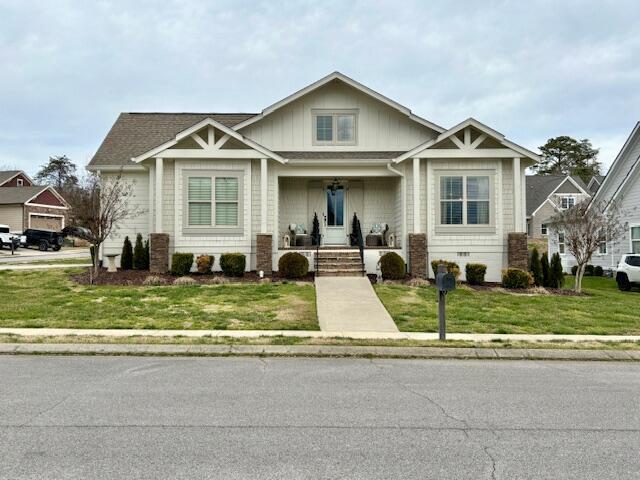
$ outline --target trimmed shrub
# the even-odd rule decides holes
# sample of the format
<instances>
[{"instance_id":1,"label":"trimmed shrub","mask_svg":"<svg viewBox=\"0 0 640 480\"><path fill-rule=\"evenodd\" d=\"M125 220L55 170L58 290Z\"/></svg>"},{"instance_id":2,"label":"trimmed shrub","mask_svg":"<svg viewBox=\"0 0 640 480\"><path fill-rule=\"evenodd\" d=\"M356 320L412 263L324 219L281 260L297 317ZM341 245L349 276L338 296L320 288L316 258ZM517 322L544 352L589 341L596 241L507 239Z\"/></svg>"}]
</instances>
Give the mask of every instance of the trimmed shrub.
<instances>
[{"instance_id":1,"label":"trimmed shrub","mask_svg":"<svg viewBox=\"0 0 640 480\"><path fill-rule=\"evenodd\" d=\"M197 284L196 280L188 276L177 277L173 282L173 285L184 286L194 285Z\"/></svg>"},{"instance_id":2,"label":"trimmed shrub","mask_svg":"<svg viewBox=\"0 0 640 480\"><path fill-rule=\"evenodd\" d=\"M388 252L381 257L379 261L383 280L399 280L404 278L406 274L406 270L405 263L401 256L394 252Z\"/></svg>"},{"instance_id":3,"label":"trimmed shrub","mask_svg":"<svg viewBox=\"0 0 640 480\"><path fill-rule=\"evenodd\" d=\"M220 260L220 266L223 272L226 276L233 277L240 277L244 275L246 264L246 258L244 254L240 253L226 253L221 255Z\"/></svg>"},{"instance_id":4,"label":"trimmed shrub","mask_svg":"<svg viewBox=\"0 0 640 480\"><path fill-rule=\"evenodd\" d=\"M550 266L548 256L546 252L542 254L541 261L542 275L543 281L542 286L546 287L550 286L551 277L550 273Z\"/></svg>"},{"instance_id":5,"label":"trimmed shrub","mask_svg":"<svg viewBox=\"0 0 640 480\"><path fill-rule=\"evenodd\" d=\"M131 270L133 263L133 252L132 245L130 241L128 236L125 236L120 261L122 270Z\"/></svg>"},{"instance_id":6,"label":"trimmed shrub","mask_svg":"<svg viewBox=\"0 0 640 480\"><path fill-rule=\"evenodd\" d=\"M208 274L212 272L212 268L214 263L214 256L210 255L199 255L196 260L196 266L198 273L203 274Z\"/></svg>"},{"instance_id":7,"label":"trimmed shrub","mask_svg":"<svg viewBox=\"0 0 640 480\"><path fill-rule=\"evenodd\" d=\"M147 276L143 281L142 284L146 286L156 286L165 285L168 283L166 278L165 278L161 276L153 275L149 275L151 276Z\"/></svg>"},{"instance_id":8,"label":"trimmed shrub","mask_svg":"<svg viewBox=\"0 0 640 480\"><path fill-rule=\"evenodd\" d=\"M149 245L149 241L147 238L144 243L144 270L149 270L150 264L150 254Z\"/></svg>"},{"instance_id":9,"label":"trimmed shrub","mask_svg":"<svg viewBox=\"0 0 640 480\"><path fill-rule=\"evenodd\" d=\"M468 284L473 285L482 285L484 284L487 267L485 264L475 263L468 263L465 267L466 279Z\"/></svg>"},{"instance_id":10,"label":"trimmed shrub","mask_svg":"<svg viewBox=\"0 0 640 480\"><path fill-rule=\"evenodd\" d=\"M577 271L578 267L579 266L575 265L571 268L571 273L574 277L577 273Z\"/></svg>"},{"instance_id":11,"label":"trimmed shrub","mask_svg":"<svg viewBox=\"0 0 640 480\"><path fill-rule=\"evenodd\" d=\"M539 253L536 247L534 247L530 258L530 262L529 269L532 275L535 286L543 286L543 280L542 267L540 259Z\"/></svg>"},{"instance_id":12,"label":"trimmed shrub","mask_svg":"<svg viewBox=\"0 0 640 480\"><path fill-rule=\"evenodd\" d=\"M594 274L594 266L589 264L587 265L586 265L584 273L585 276L593 276Z\"/></svg>"},{"instance_id":13,"label":"trimmed shrub","mask_svg":"<svg viewBox=\"0 0 640 480\"><path fill-rule=\"evenodd\" d=\"M533 279L530 273L520 269L514 268L509 268L502 271L502 284L504 288L511 289L524 289L529 288L533 281Z\"/></svg>"},{"instance_id":14,"label":"trimmed shrub","mask_svg":"<svg viewBox=\"0 0 640 480\"><path fill-rule=\"evenodd\" d=\"M278 264L278 268L280 276L290 279L294 279L303 277L308 274L309 266L308 259L302 254L295 252L289 252L280 257Z\"/></svg>"},{"instance_id":15,"label":"trimmed shrub","mask_svg":"<svg viewBox=\"0 0 640 480\"><path fill-rule=\"evenodd\" d=\"M446 267L446 271L455 275L456 281L458 280L460 275L461 271L458 264L454 262L451 262L446 260L438 259L439 260L434 260L430 262L434 276L434 278L438 271L438 266L440 263L444 263Z\"/></svg>"},{"instance_id":16,"label":"trimmed shrub","mask_svg":"<svg viewBox=\"0 0 640 480\"><path fill-rule=\"evenodd\" d=\"M133 269L138 270L145 270L145 253L141 234L137 234L136 239L135 246L133 252Z\"/></svg>"},{"instance_id":17,"label":"trimmed shrub","mask_svg":"<svg viewBox=\"0 0 640 480\"><path fill-rule=\"evenodd\" d=\"M549 287L554 288L561 288L564 283L564 274L563 270L560 256L558 253L554 253L551 258L550 267L550 283Z\"/></svg>"},{"instance_id":18,"label":"trimmed shrub","mask_svg":"<svg viewBox=\"0 0 640 480\"><path fill-rule=\"evenodd\" d=\"M593 275L596 276L601 277L605 274L604 273L603 267L599 266L595 266L594 269Z\"/></svg>"},{"instance_id":19,"label":"trimmed shrub","mask_svg":"<svg viewBox=\"0 0 640 480\"><path fill-rule=\"evenodd\" d=\"M175 253L172 255L171 272L172 274L178 276L183 276L189 273L193 264L194 257L193 254L187 253Z\"/></svg>"}]
</instances>

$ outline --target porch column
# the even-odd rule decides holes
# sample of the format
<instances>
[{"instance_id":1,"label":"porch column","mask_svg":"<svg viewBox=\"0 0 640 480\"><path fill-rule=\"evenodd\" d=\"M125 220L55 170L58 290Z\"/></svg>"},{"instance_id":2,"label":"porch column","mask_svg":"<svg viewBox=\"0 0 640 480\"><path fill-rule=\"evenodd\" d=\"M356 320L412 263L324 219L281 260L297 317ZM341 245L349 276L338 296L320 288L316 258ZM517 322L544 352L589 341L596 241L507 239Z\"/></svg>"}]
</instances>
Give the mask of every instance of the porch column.
<instances>
[{"instance_id":1,"label":"porch column","mask_svg":"<svg viewBox=\"0 0 640 480\"><path fill-rule=\"evenodd\" d=\"M153 232L155 225L154 206L154 202L155 176L155 166L150 164L148 174L149 172L148 184L149 206L148 225L148 229L149 233Z\"/></svg>"},{"instance_id":2,"label":"porch column","mask_svg":"<svg viewBox=\"0 0 640 480\"><path fill-rule=\"evenodd\" d=\"M522 223L523 223L522 212L523 212L522 205L522 181L520 157L513 157L513 179L514 189L513 193L514 197L514 228L515 232L522 232L524 231Z\"/></svg>"},{"instance_id":3,"label":"porch column","mask_svg":"<svg viewBox=\"0 0 640 480\"><path fill-rule=\"evenodd\" d=\"M420 158L413 158L413 233L420 233L421 228L420 223Z\"/></svg>"},{"instance_id":4,"label":"porch column","mask_svg":"<svg viewBox=\"0 0 640 480\"><path fill-rule=\"evenodd\" d=\"M268 179L267 162L267 158L260 158L261 170L261 175L260 179L261 191L261 195L260 199L261 205L261 228L260 233L267 233L267 224L268 202Z\"/></svg>"},{"instance_id":5,"label":"porch column","mask_svg":"<svg viewBox=\"0 0 640 480\"><path fill-rule=\"evenodd\" d=\"M163 157L156 157L155 172L155 233L162 233L163 229L162 222L162 207L163 193L162 189L163 185Z\"/></svg>"}]
</instances>

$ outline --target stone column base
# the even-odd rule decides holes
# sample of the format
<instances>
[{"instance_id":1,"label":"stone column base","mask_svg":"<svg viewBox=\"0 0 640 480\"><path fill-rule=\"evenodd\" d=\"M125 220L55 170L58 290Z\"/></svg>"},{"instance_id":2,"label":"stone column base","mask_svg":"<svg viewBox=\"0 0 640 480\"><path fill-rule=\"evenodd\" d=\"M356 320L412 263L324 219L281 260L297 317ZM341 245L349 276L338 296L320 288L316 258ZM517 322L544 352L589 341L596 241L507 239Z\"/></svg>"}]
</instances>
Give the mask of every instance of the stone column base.
<instances>
[{"instance_id":1,"label":"stone column base","mask_svg":"<svg viewBox=\"0 0 640 480\"><path fill-rule=\"evenodd\" d=\"M408 236L408 243L409 271L412 278L427 278L427 241L426 234L422 233L410 233Z\"/></svg>"},{"instance_id":2,"label":"stone column base","mask_svg":"<svg viewBox=\"0 0 640 480\"><path fill-rule=\"evenodd\" d=\"M256 268L257 272L262 270L265 276L271 276L273 271L272 264L272 250L273 246L271 234L257 234L256 245Z\"/></svg>"},{"instance_id":3,"label":"stone column base","mask_svg":"<svg viewBox=\"0 0 640 480\"><path fill-rule=\"evenodd\" d=\"M508 267L521 269L527 271L528 269L528 252L527 237L526 233L514 232L510 232L508 235Z\"/></svg>"},{"instance_id":4,"label":"stone column base","mask_svg":"<svg viewBox=\"0 0 640 480\"><path fill-rule=\"evenodd\" d=\"M167 273L169 266L169 234L161 233L151 233L149 236L149 241L150 273Z\"/></svg>"}]
</instances>

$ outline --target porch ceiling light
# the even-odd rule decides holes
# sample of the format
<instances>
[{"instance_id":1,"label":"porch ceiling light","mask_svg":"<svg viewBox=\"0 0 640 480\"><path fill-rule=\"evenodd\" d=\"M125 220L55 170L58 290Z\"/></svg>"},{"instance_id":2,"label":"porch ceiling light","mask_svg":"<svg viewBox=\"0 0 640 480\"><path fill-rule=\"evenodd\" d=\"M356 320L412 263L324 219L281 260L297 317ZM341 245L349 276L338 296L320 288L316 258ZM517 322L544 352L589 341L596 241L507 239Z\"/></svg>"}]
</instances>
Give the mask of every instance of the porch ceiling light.
<instances>
[{"instance_id":1,"label":"porch ceiling light","mask_svg":"<svg viewBox=\"0 0 640 480\"><path fill-rule=\"evenodd\" d=\"M339 179L336 177L334 177L334 179L331 184L330 187L330 188L333 194L337 190L340 183Z\"/></svg>"}]
</instances>

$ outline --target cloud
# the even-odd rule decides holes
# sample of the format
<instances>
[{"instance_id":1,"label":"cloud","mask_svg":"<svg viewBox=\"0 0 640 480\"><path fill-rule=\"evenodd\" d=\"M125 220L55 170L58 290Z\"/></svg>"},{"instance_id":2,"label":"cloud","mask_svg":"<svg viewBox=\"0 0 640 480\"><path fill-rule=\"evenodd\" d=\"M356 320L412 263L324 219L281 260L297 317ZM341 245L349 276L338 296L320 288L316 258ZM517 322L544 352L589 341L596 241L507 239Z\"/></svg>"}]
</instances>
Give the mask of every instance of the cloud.
<instances>
[{"instance_id":1,"label":"cloud","mask_svg":"<svg viewBox=\"0 0 640 480\"><path fill-rule=\"evenodd\" d=\"M639 117L640 107L640 39L635 20L640 12L638 1L497 1L421 2L353 1L298 2L270 1L257 2L176 0L151 2L61 0L57 2L3 2L0 6L0 142L0 164L18 164L32 173L51 155L66 154L82 165L88 161L120 111L257 111L336 69L411 108L414 112L446 127L472 115L533 150L550 137L564 134L591 139L601 150L602 163L609 163Z\"/></svg>"}]
</instances>

